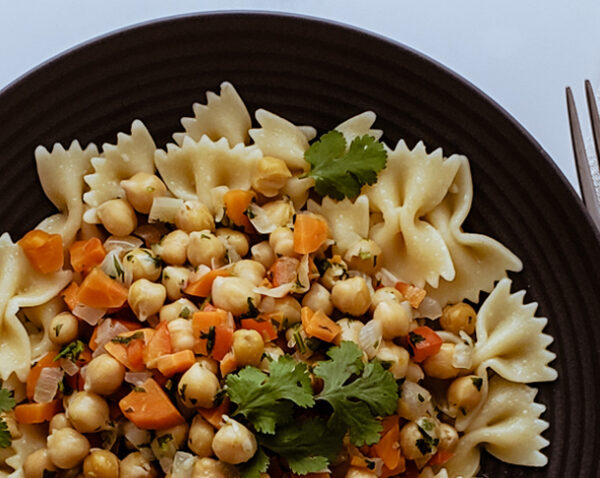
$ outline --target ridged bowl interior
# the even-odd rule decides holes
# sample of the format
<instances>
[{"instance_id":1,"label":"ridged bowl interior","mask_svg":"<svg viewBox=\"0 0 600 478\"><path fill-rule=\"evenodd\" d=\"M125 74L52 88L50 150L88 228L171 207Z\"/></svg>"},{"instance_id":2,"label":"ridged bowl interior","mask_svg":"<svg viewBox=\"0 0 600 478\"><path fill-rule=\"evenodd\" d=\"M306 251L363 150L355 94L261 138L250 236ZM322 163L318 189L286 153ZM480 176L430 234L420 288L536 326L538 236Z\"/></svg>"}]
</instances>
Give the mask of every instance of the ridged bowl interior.
<instances>
[{"instance_id":1,"label":"ridged bowl interior","mask_svg":"<svg viewBox=\"0 0 600 478\"><path fill-rule=\"evenodd\" d=\"M179 117L190 116L193 101L205 102L204 91L217 89L223 79L233 83L251 111L263 107L301 124L312 124L323 132L364 109L376 111L388 145L404 138L411 147L422 139L430 151L441 146L446 154L461 153L470 157L475 189L473 208L464 229L491 235L510 247L524 262L524 272L512 275L516 287L527 289L526 300L539 302L538 315L549 317L547 331L556 339L551 348L557 355L558 382L540 385L538 399L549 408L543 417L552 425L544 435L552 444L544 450L550 459L548 467L537 469L510 466L484 454L482 473L491 477L596 477L600 424L599 329L598 325L600 245L598 236L572 190L543 150L511 117L477 89L443 67L404 46L351 28L313 19L257 13L232 13L185 16L151 23L114 33L72 50L44 64L0 93L0 189L1 193L0 230L8 230L15 240L53 211L37 181L33 152L38 143L50 148L54 142L114 142L117 131L126 131L135 117L143 120L159 145L164 145L179 128Z\"/></svg>"}]
</instances>

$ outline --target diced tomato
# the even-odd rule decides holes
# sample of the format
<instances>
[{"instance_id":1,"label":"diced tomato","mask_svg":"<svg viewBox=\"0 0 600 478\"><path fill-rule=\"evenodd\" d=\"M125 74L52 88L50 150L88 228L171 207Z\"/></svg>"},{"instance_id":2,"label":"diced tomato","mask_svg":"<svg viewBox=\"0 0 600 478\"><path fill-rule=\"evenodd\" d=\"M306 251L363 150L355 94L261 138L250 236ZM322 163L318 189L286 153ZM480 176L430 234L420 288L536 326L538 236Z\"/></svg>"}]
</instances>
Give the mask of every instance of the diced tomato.
<instances>
[{"instance_id":1,"label":"diced tomato","mask_svg":"<svg viewBox=\"0 0 600 478\"><path fill-rule=\"evenodd\" d=\"M421 326L409 332L408 341L412 351L413 359L416 362L421 362L431 356L436 354L440 349L443 341L439 335L429 327L425 326Z\"/></svg>"},{"instance_id":2,"label":"diced tomato","mask_svg":"<svg viewBox=\"0 0 600 478\"><path fill-rule=\"evenodd\" d=\"M277 330L273 324L270 320L260 318L254 319L247 318L249 319L241 319L241 325L243 329L248 329L255 330L260 333L264 341L271 341L277 338L278 336Z\"/></svg>"}]
</instances>

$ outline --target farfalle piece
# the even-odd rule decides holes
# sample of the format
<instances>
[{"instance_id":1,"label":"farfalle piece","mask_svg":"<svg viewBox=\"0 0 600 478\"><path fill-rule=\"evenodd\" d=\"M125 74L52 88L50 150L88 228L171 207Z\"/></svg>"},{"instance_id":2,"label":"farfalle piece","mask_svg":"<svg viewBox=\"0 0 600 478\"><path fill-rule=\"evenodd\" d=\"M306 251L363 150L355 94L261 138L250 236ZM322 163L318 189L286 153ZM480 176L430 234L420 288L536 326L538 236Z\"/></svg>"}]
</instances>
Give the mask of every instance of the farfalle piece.
<instances>
[{"instance_id":1,"label":"farfalle piece","mask_svg":"<svg viewBox=\"0 0 600 478\"><path fill-rule=\"evenodd\" d=\"M97 147L91 143L83 150L78 141L73 141L66 151L61 144L55 143L50 153L44 146L38 146L35 151L36 166L42 187L46 195L60 212L43 220L37 227L50 233L56 233L62 236L64 245L68 246L73 240L81 224L83 212L83 204L82 197L84 186L83 176L91 169L91 158L98 155Z\"/></svg>"},{"instance_id":2,"label":"farfalle piece","mask_svg":"<svg viewBox=\"0 0 600 478\"><path fill-rule=\"evenodd\" d=\"M194 118L183 117L180 122L185 129L185 133L175 133L173 137L176 143L181 146L186 136L198 142L205 135L214 141L225 138L231 146L241 143L245 143L248 137L248 131L251 126L251 118L243 101L231 83L223 82L220 86L220 94L218 95L213 92L207 92L207 105L193 103Z\"/></svg>"},{"instance_id":3,"label":"farfalle piece","mask_svg":"<svg viewBox=\"0 0 600 478\"><path fill-rule=\"evenodd\" d=\"M335 129L343 134L348 145L357 137L360 137L364 135L369 135L379 140L383 134L382 130L376 129L370 129L376 120L376 114L371 111L367 111L350 118L339 125Z\"/></svg>"},{"instance_id":4,"label":"farfalle piece","mask_svg":"<svg viewBox=\"0 0 600 478\"><path fill-rule=\"evenodd\" d=\"M120 184L121 180L127 179L139 172L154 174L154 165L153 161L156 146L148 130L140 120L135 120L132 124L130 136L120 132L117 136L117 145L103 144L103 155L90 159L95 172L84 176L84 179L91 189L83 195L83 199L90 207L84 214L84 220L89 223L98 223L99 221L96 215L96 208L108 200L125 197L125 192Z\"/></svg>"}]
</instances>

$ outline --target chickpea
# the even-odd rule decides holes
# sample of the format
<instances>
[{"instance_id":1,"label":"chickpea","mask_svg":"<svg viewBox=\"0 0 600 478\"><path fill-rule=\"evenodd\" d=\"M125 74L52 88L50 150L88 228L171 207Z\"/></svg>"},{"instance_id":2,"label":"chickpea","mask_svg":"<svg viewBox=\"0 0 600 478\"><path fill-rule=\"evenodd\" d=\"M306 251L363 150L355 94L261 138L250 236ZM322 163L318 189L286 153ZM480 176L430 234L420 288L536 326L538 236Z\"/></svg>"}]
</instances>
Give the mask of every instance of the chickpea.
<instances>
[{"instance_id":1,"label":"chickpea","mask_svg":"<svg viewBox=\"0 0 600 478\"><path fill-rule=\"evenodd\" d=\"M409 363L406 376L406 380L415 383L420 381L424 379L425 375L420 365L416 363L411 360Z\"/></svg>"},{"instance_id":2,"label":"chickpea","mask_svg":"<svg viewBox=\"0 0 600 478\"><path fill-rule=\"evenodd\" d=\"M127 200L133 207L137 211L144 214L149 214L154 198L165 195L167 189L162 180L155 175L143 172L138 172L129 179L120 181L120 185L125 191Z\"/></svg>"},{"instance_id":3,"label":"chickpea","mask_svg":"<svg viewBox=\"0 0 600 478\"><path fill-rule=\"evenodd\" d=\"M332 289L331 298L334 306L342 312L354 316L360 316L366 313L371 303L370 293L364 278L360 277L353 277L336 283Z\"/></svg>"},{"instance_id":4,"label":"chickpea","mask_svg":"<svg viewBox=\"0 0 600 478\"><path fill-rule=\"evenodd\" d=\"M52 417L49 423L49 434L52 434L56 430L64 428L70 428L72 427L71 423L67 417L65 413L58 413Z\"/></svg>"},{"instance_id":5,"label":"chickpea","mask_svg":"<svg viewBox=\"0 0 600 478\"><path fill-rule=\"evenodd\" d=\"M71 396L66 412L67 416L76 430L82 433L92 433L102 430L106 425L109 420L109 408L107 402L97 394L85 391L80 391Z\"/></svg>"},{"instance_id":6,"label":"chickpea","mask_svg":"<svg viewBox=\"0 0 600 478\"><path fill-rule=\"evenodd\" d=\"M348 278L348 268L345 262L340 260L341 261L328 261L329 265L322 275L320 279L320 283L326 287L327 289L331 290L335 284L343 280Z\"/></svg>"},{"instance_id":7,"label":"chickpea","mask_svg":"<svg viewBox=\"0 0 600 478\"><path fill-rule=\"evenodd\" d=\"M193 314L199 310L197 306L189 300L185 298L181 298L167 305L165 305L160 309L159 316L161 322L169 322L179 317L186 319L192 318Z\"/></svg>"},{"instance_id":8,"label":"chickpea","mask_svg":"<svg viewBox=\"0 0 600 478\"><path fill-rule=\"evenodd\" d=\"M166 288L161 284L155 283L145 279L139 279L130 286L128 293L128 302L131 309L140 321L144 321L149 317L159 312L163 306L166 298Z\"/></svg>"},{"instance_id":9,"label":"chickpea","mask_svg":"<svg viewBox=\"0 0 600 478\"><path fill-rule=\"evenodd\" d=\"M140 452L132 452L123 459L121 461L119 469L119 478L154 478L158 477L158 472L152 464L149 459L145 458Z\"/></svg>"},{"instance_id":10,"label":"chickpea","mask_svg":"<svg viewBox=\"0 0 600 478\"><path fill-rule=\"evenodd\" d=\"M264 343L260 333L255 330L237 329L233 335L233 349L236 360L239 366L242 367L248 365L256 366L260 363L264 349Z\"/></svg>"},{"instance_id":11,"label":"chickpea","mask_svg":"<svg viewBox=\"0 0 600 478\"><path fill-rule=\"evenodd\" d=\"M56 471L57 469L49 458L47 448L42 448L35 451L28 456L27 457L23 465L24 478L43 478L45 471Z\"/></svg>"},{"instance_id":12,"label":"chickpea","mask_svg":"<svg viewBox=\"0 0 600 478\"><path fill-rule=\"evenodd\" d=\"M451 343L443 343L439 351L435 354L427 358L422 364L425 372L429 376L436 378L442 379L455 378L460 372L460 370L454 367L452 363L455 348L455 344Z\"/></svg>"},{"instance_id":13,"label":"chickpea","mask_svg":"<svg viewBox=\"0 0 600 478\"><path fill-rule=\"evenodd\" d=\"M154 253L149 249L141 248L137 248L126 253L123 259L123 267L126 272L130 272L133 280L146 279L150 281L155 281L161 276L161 270L160 261Z\"/></svg>"},{"instance_id":14,"label":"chickpea","mask_svg":"<svg viewBox=\"0 0 600 478\"><path fill-rule=\"evenodd\" d=\"M468 335L472 335L475 331L476 313L474 309L469 305L465 303L458 303L444 307L440 319L440 323L443 329L458 335L461 330L465 331Z\"/></svg>"},{"instance_id":15,"label":"chickpea","mask_svg":"<svg viewBox=\"0 0 600 478\"><path fill-rule=\"evenodd\" d=\"M233 248L240 257L244 257L248 253L249 249L249 242L247 236L242 232L227 228L218 228L215 233L217 237L224 241L232 248Z\"/></svg>"},{"instance_id":16,"label":"chickpea","mask_svg":"<svg viewBox=\"0 0 600 478\"><path fill-rule=\"evenodd\" d=\"M170 300L176 300L181 298L183 294L183 290L187 287L188 281L191 274L190 270L184 267L167 266L163 270L161 281L166 290L167 296Z\"/></svg>"},{"instance_id":17,"label":"chickpea","mask_svg":"<svg viewBox=\"0 0 600 478\"><path fill-rule=\"evenodd\" d=\"M459 439L458 433L454 427L445 423L441 423L438 427L439 443L438 447L440 450L444 450L452 452L456 447L458 443Z\"/></svg>"},{"instance_id":18,"label":"chickpea","mask_svg":"<svg viewBox=\"0 0 600 478\"><path fill-rule=\"evenodd\" d=\"M54 431L47 439L47 453L50 460L56 467L63 469L70 469L78 466L89 453L90 446L86 437L77 431L71 428L64 428Z\"/></svg>"},{"instance_id":19,"label":"chickpea","mask_svg":"<svg viewBox=\"0 0 600 478\"><path fill-rule=\"evenodd\" d=\"M396 380L405 377L408 367L410 356L406 349L393 343L392 341L383 340L376 354L376 358L383 362L386 362L390 364L389 372L393 375Z\"/></svg>"},{"instance_id":20,"label":"chickpea","mask_svg":"<svg viewBox=\"0 0 600 478\"><path fill-rule=\"evenodd\" d=\"M84 390L101 395L110 395L116 391L121 385L124 379L125 369L121 363L108 354L102 354L92 359L86 369Z\"/></svg>"},{"instance_id":21,"label":"chickpea","mask_svg":"<svg viewBox=\"0 0 600 478\"><path fill-rule=\"evenodd\" d=\"M78 335L78 327L79 321L74 315L69 312L61 312L51 320L48 332L48 337L54 344L63 345L69 343L76 339Z\"/></svg>"},{"instance_id":22,"label":"chickpea","mask_svg":"<svg viewBox=\"0 0 600 478\"><path fill-rule=\"evenodd\" d=\"M230 311L234 315L241 315L249 311L249 302L253 303L254 307L258 307L260 300L260 295L254 292L255 285L248 280L240 277L218 277L213 281L211 295L214 305L219 308Z\"/></svg>"},{"instance_id":23,"label":"chickpea","mask_svg":"<svg viewBox=\"0 0 600 478\"><path fill-rule=\"evenodd\" d=\"M196 454L199 457L210 457L212 454L212 444L215 433L213 427L199 414L193 418L188 437L188 446L192 452Z\"/></svg>"},{"instance_id":24,"label":"chickpea","mask_svg":"<svg viewBox=\"0 0 600 478\"><path fill-rule=\"evenodd\" d=\"M265 268L269 268L275 261L275 255L268 241L262 241L252 246L250 250L251 254L253 260L258 262L262 264Z\"/></svg>"},{"instance_id":25,"label":"chickpea","mask_svg":"<svg viewBox=\"0 0 600 478\"><path fill-rule=\"evenodd\" d=\"M276 361L285 354L280 347L272 344L265 344L263 355L263 357L258 367L263 371L269 371L271 361Z\"/></svg>"},{"instance_id":26,"label":"chickpea","mask_svg":"<svg viewBox=\"0 0 600 478\"><path fill-rule=\"evenodd\" d=\"M214 359L210 357L198 357L196 361L202 368L204 368L209 371L216 375L219 373L219 363Z\"/></svg>"},{"instance_id":27,"label":"chickpea","mask_svg":"<svg viewBox=\"0 0 600 478\"><path fill-rule=\"evenodd\" d=\"M281 200L272 201L263 205L262 208L265 213L268 217L271 223L278 227L288 226L288 225L292 224L295 211L292 203L288 200L283 199Z\"/></svg>"},{"instance_id":28,"label":"chickpea","mask_svg":"<svg viewBox=\"0 0 600 478\"><path fill-rule=\"evenodd\" d=\"M250 460L257 450L257 443L253 434L244 426L238 422L229 418L223 427L218 430L213 439L212 446L213 451L218 458L226 463L237 464Z\"/></svg>"},{"instance_id":29,"label":"chickpea","mask_svg":"<svg viewBox=\"0 0 600 478\"><path fill-rule=\"evenodd\" d=\"M345 476L345 478L376 478L377 476L376 474L368 470L369 469L354 467L350 467L347 472Z\"/></svg>"},{"instance_id":30,"label":"chickpea","mask_svg":"<svg viewBox=\"0 0 600 478\"><path fill-rule=\"evenodd\" d=\"M341 327L341 331L335 339L336 346L337 345L344 341L348 341L358 343L359 334L361 329L363 328L364 324L358 320L345 318L337 321L337 324Z\"/></svg>"},{"instance_id":31,"label":"chickpea","mask_svg":"<svg viewBox=\"0 0 600 478\"><path fill-rule=\"evenodd\" d=\"M379 303L376 307L373 315L373 319L378 321L381 325L382 329L383 338L388 340L407 335L409 330L412 319L412 311L409 303L405 301L399 303L396 301L387 300Z\"/></svg>"},{"instance_id":32,"label":"chickpea","mask_svg":"<svg viewBox=\"0 0 600 478\"><path fill-rule=\"evenodd\" d=\"M475 375L470 375L455 379L448 388L447 395L448 404L458 412L464 415L475 409L482 399L483 393L483 379Z\"/></svg>"},{"instance_id":33,"label":"chickpea","mask_svg":"<svg viewBox=\"0 0 600 478\"><path fill-rule=\"evenodd\" d=\"M93 450L85 459L83 465L83 476L86 478L119 478L119 460L117 456L108 450Z\"/></svg>"},{"instance_id":34,"label":"chickpea","mask_svg":"<svg viewBox=\"0 0 600 478\"><path fill-rule=\"evenodd\" d=\"M290 296L281 298L263 297L261 304L261 311L267 313L280 312L283 319L288 325L292 325L301 321L301 304L294 298Z\"/></svg>"},{"instance_id":35,"label":"chickpea","mask_svg":"<svg viewBox=\"0 0 600 478\"><path fill-rule=\"evenodd\" d=\"M186 422L169 428L156 431L155 437L152 441L150 447L156 458L160 459L163 457L173 458L178 449L179 449L183 446L187 439L189 426Z\"/></svg>"},{"instance_id":36,"label":"chickpea","mask_svg":"<svg viewBox=\"0 0 600 478\"><path fill-rule=\"evenodd\" d=\"M232 275L246 279L253 283L255 286L259 286L262 282L266 272L265 267L259 262L252 260L241 260L234 263L231 269L231 273Z\"/></svg>"},{"instance_id":37,"label":"chickpea","mask_svg":"<svg viewBox=\"0 0 600 478\"><path fill-rule=\"evenodd\" d=\"M181 230L175 230L163 237L159 244L155 246L155 250L159 257L167 264L175 266L181 266L187 261L187 250L190 240L189 235L185 232Z\"/></svg>"},{"instance_id":38,"label":"chickpea","mask_svg":"<svg viewBox=\"0 0 600 478\"><path fill-rule=\"evenodd\" d=\"M205 230L214 231L215 226L213 217L206 205L198 201L185 201L182 208L177 213L175 219L175 224L177 228L189 233L193 231L201 231Z\"/></svg>"},{"instance_id":39,"label":"chickpea","mask_svg":"<svg viewBox=\"0 0 600 478\"><path fill-rule=\"evenodd\" d=\"M194 466L192 474L192 478L234 478L239 476L235 471L234 467L225 463L220 462L211 458L205 457L197 460Z\"/></svg>"},{"instance_id":40,"label":"chickpea","mask_svg":"<svg viewBox=\"0 0 600 478\"><path fill-rule=\"evenodd\" d=\"M97 215L106 230L111 234L115 236L126 236L132 233L137 226L137 218L133 207L126 201L122 199L113 199L105 202L97 208Z\"/></svg>"},{"instance_id":41,"label":"chickpea","mask_svg":"<svg viewBox=\"0 0 600 478\"><path fill-rule=\"evenodd\" d=\"M372 274L376 270L380 268L381 262L380 258L382 253L381 248L373 241L369 239L361 239L352 245L346 252L344 256L344 259L348 264L351 269L357 270L368 274Z\"/></svg>"},{"instance_id":42,"label":"chickpea","mask_svg":"<svg viewBox=\"0 0 600 478\"><path fill-rule=\"evenodd\" d=\"M178 392L184 404L190 408L197 407L209 408L213 406L213 402L216 395L220 389L219 382L215 374L196 363L186 371L180 379L178 386Z\"/></svg>"},{"instance_id":43,"label":"chickpea","mask_svg":"<svg viewBox=\"0 0 600 478\"><path fill-rule=\"evenodd\" d=\"M177 448L182 448L188 437L189 426L186 422L182 424L173 426L165 429L157 430L155 434L157 438L158 437L170 435L173 441Z\"/></svg>"},{"instance_id":44,"label":"chickpea","mask_svg":"<svg viewBox=\"0 0 600 478\"><path fill-rule=\"evenodd\" d=\"M433 455L437 448L431 445L428 446L429 450L423 449L424 453L423 454L422 449L417 446L417 442L426 437L421 430L422 430L433 440L437 439L437 434L433 420L427 417L423 417L417 421L410 422L403 426L400 432L400 446L403 456L410 460L418 460L427 456Z\"/></svg>"},{"instance_id":45,"label":"chickpea","mask_svg":"<svg viewBox=\"0 0 600 478\"><path fill-rule=\"evenodd\" d=\"M292 230L288 227L279 227L269 234L269 244L276 256L294 256L294 239Z\"/></svg>"},{"instance_id":46,"label":"chickpea","mask_svg":"<svg viewBox=\"0 0 600 478\"><path fill-rule=\"evenodd\" d=\"M277 195L280 189L284 187L291 174L286 164L282 159L266 156L258 160L255 169L252 180L252 188L257 192L267 197L273 197Z\"/></svg>"},{"instance_id":47,"label":"chickpea","mask_svg":"<svg viewBox=\"0 0 600 478\"><path fill-rule=\"evenodd\" d=\"M397 412L400 416L409 420L415 420L422 416L432 412L433 408L431 400L431 393L425 388L413 382L405 381L401 386L399 392L400 397L397 404Z\"/></svg>"},{"instance_id":48,"label":"chickpea","mask_svg":"<svg viewBox=\"0 0 600 478\"><path fill-rule=\"evenodd\" d=\"M194 347L194 337L192 325L192 321L182 318L178 318L171 321L167 325L171 340L171 344L174 352L178 352L184 350L192 350Z\"/></svg>"},{"instance_id":49,"label":"chickpea","mask_svg":"<svg viewBox=\"0 0 600 478\"><path fill-rule=\"evenodd\" d=\"M190 242L187 249L187 255L189 262L194 266L202 265L211 266L211 261L221 262L224 258L226 253L226 246L213 234L207 230L190 232Z\"/></svg>"},{"instance_id":50,"label":"chickpea","mask_svg":"<svg viewBox=\"0 0 600 478\"><path fill-rule=\"evenodd\" d=\"M331 315L333 311L333 305L330 292L322 285L314 281L309 290L304 296L302 300L302 305L310 308L314 311L320 310L327 315Z\"/></svg>"},{"instance_id":51,"label":"chickpea","mask_svg":"<svg viewBox=\"0 0 600 478\"><path fill-rule=\"evenodd\" d=\"M389 301L401 303L404 299L403 294L396 289L392 287L384 287L376 290L375 291L372 298L371 311L373 312L380 303L385 301Z\"/></svg>"}]
</instances>

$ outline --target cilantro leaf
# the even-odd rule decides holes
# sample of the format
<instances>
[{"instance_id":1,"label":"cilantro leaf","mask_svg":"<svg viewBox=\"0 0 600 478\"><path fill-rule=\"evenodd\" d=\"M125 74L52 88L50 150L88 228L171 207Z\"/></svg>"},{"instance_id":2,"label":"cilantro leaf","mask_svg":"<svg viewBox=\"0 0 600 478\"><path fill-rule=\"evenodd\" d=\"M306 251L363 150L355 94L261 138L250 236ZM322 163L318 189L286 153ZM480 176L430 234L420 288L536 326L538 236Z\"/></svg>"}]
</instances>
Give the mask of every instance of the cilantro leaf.
<instances>
[{"instance_id":1,"label":"cilantro leaf","mask_svg":"<svg viewBox=\"0 0 600 478\"><path fill-rule=\"evenodd\" d=\"M332 429L322 420L316 418L299 422L295 421L283 427L278 427L276 435L259 435L258 440L262 446L285 458L292 471L297 474L304 475L308 473L317 472L327 467L337 456L343 444L344 431L340 429Z\"/></svg>"},{"instance_id":2,"label":"cilantro leaf","mask_svg":"<svg viewBox=\"0 0 600 478\"><path fill-rule=\"evenodd\" d=\"M362 353L356 344L349 342L342 342L341 346L332 348L327 352L331 360L320 362L314 369L314 374L323 379L324 385L322 390L316 399L326 401L333 407L333 413L329 420L329 425L335 427L344 427L349 430L351 442L357 446L378 443L383 426L375 417L391 415L396 410L398 396L397 385L391 373L385 370L380 362L372 362L365 365L361 361Z\"/></svg>"},{"instance_id":3,"label":"cilantro leaf","mask_svg":"<svg viewBox=\"0 0 600 478\"><path fill-rule=\"evenodd\" d=\"M56 361L62 358L68 359L75 363L78 360L80 355L85 349L85 345L81 340L76 340L63 347L59 353L55 357L52 361Z\"/></svg>"},{"instance_id":4,"label":"cilantro leaf","mask_svg":"<svg viewBox=\"0 0 600 478\"><path fill-rule=\"evenodd\" d=\"M256 430L263 433L273 434L277 424L286 423L291 419L293 411L293 403L304 408L314 406L311 384L306 364L296 361L289 356L283 356L270 364L270 376L254 367L246 367L236 374L228 374L226 381L226 389L230 399L237 407L233 415L241 415L251 422Z\"/></svg>"},{"instance_id":5,"label":"cilantro leaf","mask_svg":"<svg viewBox=\"0 0 600 478\"><path fill-rule=\"evenodd\" d=\"M7 448L11 446L12 442L11 436L6 423L4 419L0 419L0 448Z\"/></svg>"},{"instance_id":6,"label":"cilantro leaf","mask_svg":"<svg viewBox=\"0 0 600 478\"><path fill-rule=\"evenodd\" d=\"M260 475L268 470L270 462L269 458L263 450L259 448L253 458L252 457L249 461L238 466L238 470L240 474L240 478L260 478Z\"/></svg>"},{"instance_id":7,"label":"cilantro leaf","mask_svg":"<svg viewBox=\"0 0 600 478\"><path fill-rule=\"evenodd\" d=\"M15 407L16 403L13 396L13 392L7 389L1 388L0 391L0 412L7 412L11 410Z\"/></svg>"},{"instance_id":8,"label":"cilantro leaf","mask_svg":"<svg viewBox=\"0 0 600 478\"><path fill-rule=\"evenodd\" d=\"M305 153L305 160L312 166L308 174L315 179L315 191L322 196L329 196L340 201L346 197L352 199L359 195L363 185L376 183L378 172L386 167L387 155L382 143L378 142L374 137L367 135L355 138L346 152L346 140L341 132L333 130L320 137Z\"/></svg>"}]
</instances>

